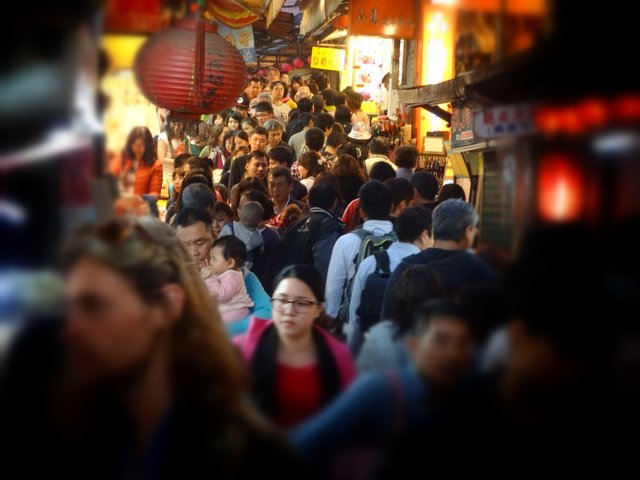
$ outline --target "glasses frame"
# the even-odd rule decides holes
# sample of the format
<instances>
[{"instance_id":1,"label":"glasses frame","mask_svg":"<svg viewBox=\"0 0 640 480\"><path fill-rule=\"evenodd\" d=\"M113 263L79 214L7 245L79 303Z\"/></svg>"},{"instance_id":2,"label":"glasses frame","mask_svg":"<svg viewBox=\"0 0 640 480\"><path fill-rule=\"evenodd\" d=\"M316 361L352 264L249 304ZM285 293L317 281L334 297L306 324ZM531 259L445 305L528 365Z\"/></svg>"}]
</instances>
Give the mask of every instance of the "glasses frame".
<instances>
[{"instance_id":1,"label":"glasses frame","mask_svg":"<svg viewBox=\"0 0 640 480\"><path fill-rule=\"evenodd\" d=\"M322 305L323 302L307 300L288 300L281 298L271 297L272 304L274 309L280 311L284 311L285 306L288 305L295 311L299 313L306 313L311 310L312 305ZM302 310L299 309L299 305L296 305L296 302L300 302L303 301L309 303L308 307L303 305Z\"/></svg>"}]
</instances>

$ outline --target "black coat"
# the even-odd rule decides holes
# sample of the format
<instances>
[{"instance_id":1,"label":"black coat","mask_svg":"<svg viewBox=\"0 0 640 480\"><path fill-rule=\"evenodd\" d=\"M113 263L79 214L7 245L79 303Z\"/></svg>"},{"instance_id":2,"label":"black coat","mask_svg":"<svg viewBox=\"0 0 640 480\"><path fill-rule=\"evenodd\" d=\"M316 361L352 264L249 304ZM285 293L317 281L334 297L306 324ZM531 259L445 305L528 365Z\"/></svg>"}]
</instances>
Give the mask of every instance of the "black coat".
<instances>
[{"instance_id":1,"label":"black coat","mask_svg":"<svg viewBox=\"0 0 640 480\"><path fill-rule=\"evenodd\" d=\"M440 274L447 293L452 294L465 285L484 284L493 284L496 279L495 273L485 262L466 250L446 250L438 248L428 248L422 252L406 257L394 271L389 280L386 289L382 309L382 318L392 318L395 308L395 285L405 270L412 265L428 265Z\"/></svg>"},{"instance_id":2,"label":"black coat","mask_svg":"<svg viewBox=\"0 0 640 480\"><path fill-rule=\"evenodd\" d=\"M335 242L343 233L344 225L341 221L329 213L319 208L312 208L308 216L302 218L292 226L288 230L280 244L279 259L279 270L287 266L300 263L314 266L326 279L329 263Z\"/></svg>"}]
</instances>

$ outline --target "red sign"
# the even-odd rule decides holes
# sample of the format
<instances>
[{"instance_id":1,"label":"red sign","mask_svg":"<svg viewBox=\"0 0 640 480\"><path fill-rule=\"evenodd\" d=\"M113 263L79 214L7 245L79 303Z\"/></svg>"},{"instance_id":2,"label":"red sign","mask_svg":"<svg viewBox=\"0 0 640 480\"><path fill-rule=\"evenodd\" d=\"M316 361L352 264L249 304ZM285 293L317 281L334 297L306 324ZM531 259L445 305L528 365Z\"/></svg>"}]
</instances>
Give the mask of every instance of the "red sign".
<instances>
[{"instance_id":1,"label":"red sign","mask_svg":"<svg viewBox=\"0 0 640 480\"><path fill-rule=\"evenodd\" d=\"M349 35L360 35L381 36L395 38L414 38L417 21L417 2L410 0L350 0L349 7Z\"/></svg>"}]
</instances>

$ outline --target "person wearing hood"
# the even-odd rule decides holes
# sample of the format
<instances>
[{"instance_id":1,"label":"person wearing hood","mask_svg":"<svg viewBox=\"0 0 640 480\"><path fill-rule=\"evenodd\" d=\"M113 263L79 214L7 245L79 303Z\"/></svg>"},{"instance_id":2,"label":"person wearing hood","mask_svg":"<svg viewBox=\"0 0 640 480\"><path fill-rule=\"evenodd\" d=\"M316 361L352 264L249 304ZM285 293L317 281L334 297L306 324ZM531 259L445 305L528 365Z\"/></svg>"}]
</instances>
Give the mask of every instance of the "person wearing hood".
<instances>
[{"instance_id":1,"label":"person wearing hood","mask_svg":"<svg viewBox=\"0 0 640 480\"><path fill-rule=\"evenodd\" d=\"M239 221L234 221L223 228L219 234L219 238L232 235L240 239L245 245L247 249L247 256L245 266L250 269L257 259L257 256L263 244L262 236L258 230L259 225L262 220L264 213L263 207L257 202L246 202L239 211Z\"/></svg>"}]
</instances>

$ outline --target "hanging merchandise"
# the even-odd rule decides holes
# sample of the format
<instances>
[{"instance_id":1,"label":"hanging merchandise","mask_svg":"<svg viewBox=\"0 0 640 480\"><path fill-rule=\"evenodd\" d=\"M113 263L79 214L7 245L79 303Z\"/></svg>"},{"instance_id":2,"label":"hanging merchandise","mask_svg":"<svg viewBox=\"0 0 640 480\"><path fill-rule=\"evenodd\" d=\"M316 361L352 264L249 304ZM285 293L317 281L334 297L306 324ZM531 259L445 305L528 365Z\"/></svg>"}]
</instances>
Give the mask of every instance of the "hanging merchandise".
<instances>
[{"instance_id":1,"label":"hanging merchandise","mask_svg":"<svg viewBox=\"0 0 640 480\"><path fill-rule=\"evenodd\" d=\"M140 49L136 57L134 70L138 86L147 99L157 106L169 109L172 115L196 119L202 114L221 111L233 105L242 93L246 68L242 57L238 50L216 33L216 27L203 21L191 20L181 20L176 26L152 36Z\"/></svg>"}]
</instances>

